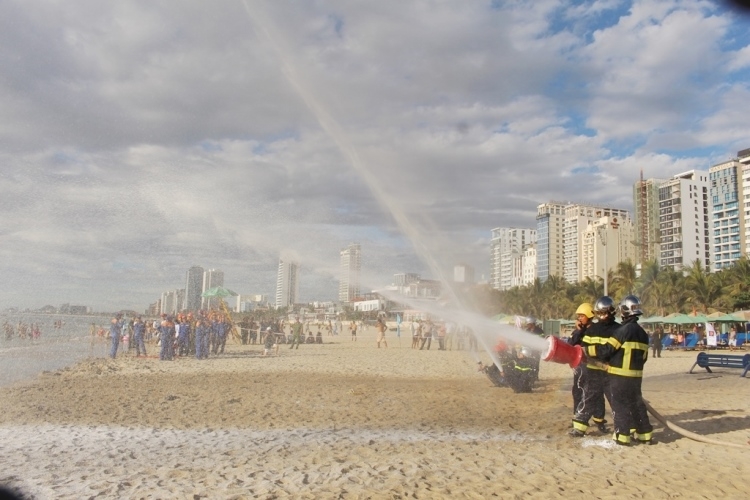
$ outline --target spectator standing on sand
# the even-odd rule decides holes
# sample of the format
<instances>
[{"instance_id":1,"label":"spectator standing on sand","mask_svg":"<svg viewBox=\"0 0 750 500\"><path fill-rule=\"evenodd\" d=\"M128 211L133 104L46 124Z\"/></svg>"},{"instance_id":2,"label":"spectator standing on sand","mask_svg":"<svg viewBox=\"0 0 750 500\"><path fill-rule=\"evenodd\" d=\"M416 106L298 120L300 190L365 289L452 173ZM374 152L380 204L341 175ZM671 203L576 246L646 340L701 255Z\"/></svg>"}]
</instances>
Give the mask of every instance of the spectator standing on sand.
<instances>
[{"instance_id":1,"label":"spectator standing on sand","mask_svg":"<svg viewBox=\"0 0 750 500\"><path fill-rule=\"evenodd\" d=\"M387 348L387 342L385 339L385 332L387 328L385 322L382 318L378 318L376 322L377 338L376 343L377 341L377 347L380 348L381 341L384 345L384 348Z\"/></svg>"},{"instance_id":2,"label":"spectator standing on sand","mask_svg":"<svg viewBox=\"0 0 750 500\"><path fill-rule=\"evenodd\" d=\"M122 314L118 313L111 321L110 330L111 344L110 357L115 360L117 352L123 327Z\"/></svg>"},{"instance_id":3,"label":"spectator standing on sand","mask_svg":"<svg viewBox=\"0 0 750 500\"><path fill-rule=\"evenodd\" d=\"M133 340L134 346L136 350L136 357L140 357L141 353L146 357L146 351L144 339L145 329L145 324L140 316L135 318L133 326Z\"/></svg>"},{"instance_id":4,"label":"spectator standing on sand","mask_svg":"<svg viewBox=\"0 0 750 500\"><path fill-rule=\"evenodd\" d=\"M303 331L303 326L298 316L295 321L291 326L292 339L290 349L294 348L298 349L299 345L302 341Z\"/></svg>"},{"instance_id":5,"label":"spectator standing on sand","mask_svg":"<svg viewBox=\"0 0 750 500\"><path fill-rule=\"evenodd\" d=\"M174 360L174 350L175 328L174 319L168 315L161 325L161 335L160 340L161 344L160 355L160 360Z\"/></svg>"},{"instance_id":6,"label":"spectator standing on sand","mask_svg":"<svg viewBox=\"0 0 750 500\"><path fill-rule=\"evenodd\" d=\"M357 324L353 319L350 324L351 335L351 339L352 341L356 341L357 335Z\"/></svg>"}]
</instances>

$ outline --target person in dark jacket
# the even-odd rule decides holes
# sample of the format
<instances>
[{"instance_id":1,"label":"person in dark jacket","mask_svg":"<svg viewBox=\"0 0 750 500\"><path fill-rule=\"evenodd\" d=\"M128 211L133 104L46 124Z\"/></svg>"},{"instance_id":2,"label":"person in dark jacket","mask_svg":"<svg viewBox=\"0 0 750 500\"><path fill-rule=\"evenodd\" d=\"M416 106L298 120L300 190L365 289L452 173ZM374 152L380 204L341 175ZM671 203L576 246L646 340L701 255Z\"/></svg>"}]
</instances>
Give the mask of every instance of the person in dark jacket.
<instances>
[{"instance_id":1,"label":"person in dark jacket","mask_svg":"<svg viewBox=\"0 0 750 500\"><path fill-rule=\"evenodd\" d=\"M650 423L641 390L644 365L648 357L649 343L648 335L637 322L642 312L640 301L637 297L631 295L624 298L619 305L619 310L622 317L622 324L606 343L590 346L588 354L608 364L607 370L611 386L611 398L610 403L613 411L615 431L614 440L619 445L631 445L631 434L642 444L653 444L652 435L653 428Z\"/></svg>"},{"instance_id":2,"label":"person in dark jacket","mask_svg":"<svg viewBox=\"0 0 750 500\"><path fill-rule=\"evenodd\" d=\"M581 340L582 348L587 357L586 362L582 369L579 385L583 391L572 424L572 428L569 434L573 437L581 437L585 435L589 426L589 421L593 418L595 424L601 433L609 433L604 417L605 413L605 398L610 401L609 386L609 381L605 366L599 361L595 359L595 355L590 353L589 349L593 346L605 344L617 329L619 325L615 320L616 307L614 301L608 296L603 296L594 303L594 313L599 320L587 328Z\"/></svg>"}]
</instances>

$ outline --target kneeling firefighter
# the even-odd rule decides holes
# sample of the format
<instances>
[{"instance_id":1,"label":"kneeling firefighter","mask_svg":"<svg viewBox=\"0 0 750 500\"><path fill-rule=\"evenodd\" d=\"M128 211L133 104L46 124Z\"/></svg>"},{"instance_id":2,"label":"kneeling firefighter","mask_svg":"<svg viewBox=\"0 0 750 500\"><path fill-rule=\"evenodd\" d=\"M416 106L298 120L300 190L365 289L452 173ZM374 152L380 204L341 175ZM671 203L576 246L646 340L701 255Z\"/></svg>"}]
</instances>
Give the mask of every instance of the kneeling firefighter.
<instances>
[{"instance_id":1,"label":"kneeling firefighter","mask_svg":"<svg viewBox=\"0 0 750 500\"><path fill-rule=\"evenodd\" d=\"M537 377L537 370L538 362L534 357L530 348L524 346L517 351L515 358L505 371L505 378L508 385L512 388L515 393L528 393L532 392L532 386Z\"/></svg>"}]
</instances>

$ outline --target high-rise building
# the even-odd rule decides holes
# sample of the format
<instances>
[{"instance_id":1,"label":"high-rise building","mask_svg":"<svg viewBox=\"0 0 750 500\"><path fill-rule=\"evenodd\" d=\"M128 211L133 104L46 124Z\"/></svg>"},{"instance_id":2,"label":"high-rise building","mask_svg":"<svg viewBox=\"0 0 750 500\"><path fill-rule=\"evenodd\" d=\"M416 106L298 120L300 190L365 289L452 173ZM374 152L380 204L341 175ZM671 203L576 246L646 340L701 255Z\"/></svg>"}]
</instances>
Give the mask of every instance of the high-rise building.
<instances>
[{"instance_id":1,"label":"high-rise building","mask_svg":"<svg viewBox=\"0 0 750 500\"><path fill-rule=\"evenodd\" d=\"M633 186L634 219L635 229L635 240L637 256L634 263L641 264L647 261L659 260L660 256L659 246L660 242L659 203L659 186L666 180L653 178L644 180L641 169L641 177Z\"/></svg>"},{"instance_id":2,"label":"high-rise building","mask_svg":"<svg viewBox=\"0 0 750 500\"><path fill-rule=\"evenodd\" d=\"M350 302L360 296L361 246L356 243L352 243L340 252L340 267L339 302Z\"/></svg>"},{"instance_id":3,"label":"high-rise building","mask_svg":"<svg viewBox=\"0 0 750 500\"><path fill-rule=\"evenodd\" d=\"M459 264L454 266L454 272L453 281L457 283L474 284L474 279L475 271L473 267L469 265L465 264Z\"/></svg>"},{"instance_id":4,"label":"high-rise building","mask_svg":"<svg viewBox=\"0 0 750 500\"><path fill-rule=\"evenodd\" d=\"M709 219L709 175L704 171L691 170L674 176L659 185L659 207L660 245L659 266L668 267L678 271L691 266L697 259L706 270L710 269L712 258L711 253Z\"/></svg>"},{"instance_id":5,"label":"high-rise building","mask_svg":"<svg viewBox=\"0 0 750 500\"><path fill-rule=\"evenodd\" d=\"M744 207L740 208L741 196L745 189L741 187L743 166L737 158L710 167L709 171L712 218L712 270L717 271L730 266L742 256L745 230L745 212Z\"/></svg>"},{"instance_id":6,"label":"high-rise building","mask_svg":"<svg viewBox=\"0 0 750 500\"><path fill-rule=\"evenodd\" d=\"M297 303L299 294L299 264L288 259L280 258L278 268L277 277L275 305L277 309L286 307L290 307Z\"/></svg>"},{"instance_id":7,"label":"high-rise building","mask_svg":"<svg viewBox=\"0 0 750 500\"><path fill-rule=\"evenodd\" d=\"M203 293L213 288L224 285L224 275L223 271L215 269L210 269L205 271L203 275L202 292ZM202 297L202 309L209 309L218 308L219 304L219 300L215 298Z\"/></svg>"},{"instance_id":8,"label":"high-rise building","mask_svg":"<svg viewBox=\"0 0 750 500\"><path fill-rule=\"evenodd\" d=\"M524 228L496 228L491 231L490 254L490 287L499 290L507 290L513 286L514 264L514 259L521 255L528 245L536 242L536 230Z\"/></svg>"},{"instance_id":9,"label":"high-rise building","mask_svg":"<svg viewBox=\"0 0 750 500\"><path fill-rule=\"evenodd\" d=\"M742 197L740 209L744 217L744 236L745 238L742 247L743 255L747 256L750 252L750 149L746 149L738 152L738 160L742 165Z\"/></svg>"},{"instance_id":10,"label":"high-rise building","mask_svg":"<svg viewBox=\"0 0 750 500\"><path fill-rule=\"evenodd\" d=\"M565 207L565 219L563 225L563 239L562 244L564 263L563 276L567 282L574 283L579 281L581 274L581 234L587 230L589 224L604 217L617 218L621 223L626 219L630 220L629 211L608 207L583 204L570 204Z\"/></svg>"},{"instance_id":11,"label":"high-rise building","mask_svg":"<svg viewBox=\"0 0 750 500\"><path fill-rule=\"evenodd\" d=\"M185 309L192 311L198 311L201 307L201 296L203 288L203 281L204 269L199 266L193 266L187 271L185 293Z\"/></svg>"},{"instance_id":12,"label":"high-rise building","mask_svg":"<svg viewBox=\"0 0 750 500\"><path fill-rule=\"evenodd\" d=\"M619 263L629 260L634 264L636 256L636 246L634 242L634 226L628 218L620 219L614 216L606 216L599 219L589 222L585 231L581 235L580 258L580 268L579 281L589 278L595 281L599 279L606 279L608 271L616 269Z\"/></svg>"},{"instance_id":13,"label":"high-rise building","mask_svg":"<svg viewBox=\"0 0 750 500\"><path fill-rule=\"evenodd\" d=\"M544 283L551 275L563 276L563 225L565 217L565 207L570 204L551 201L537 206L537 228L536 251L537 259L536 266L536 276Z\"/></svg>"}]
</instances>

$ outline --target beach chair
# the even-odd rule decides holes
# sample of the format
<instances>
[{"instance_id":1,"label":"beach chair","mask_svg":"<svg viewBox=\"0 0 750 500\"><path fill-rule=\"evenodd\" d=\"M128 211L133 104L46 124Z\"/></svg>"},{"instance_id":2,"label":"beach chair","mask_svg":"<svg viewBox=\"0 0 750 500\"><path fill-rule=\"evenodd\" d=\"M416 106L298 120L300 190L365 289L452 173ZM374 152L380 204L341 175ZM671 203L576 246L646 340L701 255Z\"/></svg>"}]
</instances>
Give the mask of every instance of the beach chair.
<instances>
[{"instance_id":1,"label":"beach chair","mask_svg":"<svg viewBox=\"0 0 750 500\"><path fill-rule=\"evenodd\" d=\"M665 349L669 348L670 350L672 347L674 342L673 338L669 336L665 336L662 340L662 348Z\"/></svg>"},{"instance_id":2,"label":"beach chair","mask_svg":"<svg viewBox=\"0 0 750 500\"><path fill-rule=\"evenodd\" d=\"M698 339L698 335L694 333L693 333L686 335L684 348L687 350L695 350L697 345Z\"/></svg>"}]
</instances>

